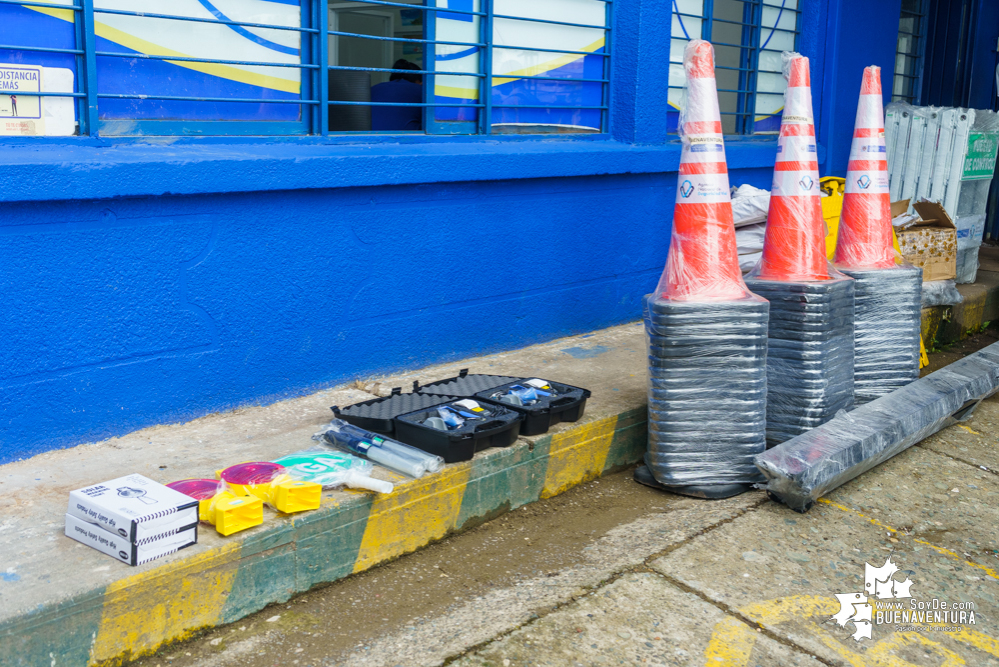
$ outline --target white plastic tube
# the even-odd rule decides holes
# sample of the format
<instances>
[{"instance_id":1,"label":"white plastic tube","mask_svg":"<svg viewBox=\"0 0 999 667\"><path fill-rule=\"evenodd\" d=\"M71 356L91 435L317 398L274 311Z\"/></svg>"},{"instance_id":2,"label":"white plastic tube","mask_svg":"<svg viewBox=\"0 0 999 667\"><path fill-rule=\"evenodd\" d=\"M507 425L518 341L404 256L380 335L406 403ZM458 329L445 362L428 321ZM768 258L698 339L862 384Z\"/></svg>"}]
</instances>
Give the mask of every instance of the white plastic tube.
<instances>
[{"instance_id":1,"label":"white plastic tube","mask_svg":"<svg viewBox=\"0 0 999 667\"><path fill-rule=\"evenodd\" d=\"M395 486L390 482L384 481L369 477L356 470L350 470L346 475L343 482L347 487L352 488L363 489L387 494L392 492Z\"/></svg>"}]
</instances>

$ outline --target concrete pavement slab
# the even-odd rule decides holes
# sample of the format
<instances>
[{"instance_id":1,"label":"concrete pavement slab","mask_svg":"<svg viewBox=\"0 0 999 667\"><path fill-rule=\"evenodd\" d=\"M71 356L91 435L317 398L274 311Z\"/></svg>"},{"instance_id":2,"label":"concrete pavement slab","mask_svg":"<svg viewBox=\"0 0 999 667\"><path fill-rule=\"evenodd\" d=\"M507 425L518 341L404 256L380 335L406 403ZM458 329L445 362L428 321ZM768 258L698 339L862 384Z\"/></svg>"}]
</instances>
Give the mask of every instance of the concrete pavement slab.
<instances>
[{"instance_id":1,"label":"concrete pavement slab","mask_svg":"<svg viewBox=\"0 0 999 667\"><path fill-rule=\"evenodd\" d=\"M553 577L545 574L518 582L512 586L491 591L480 598L463 604L445 613L413 623L409 627L368 644L364 651L355 651L335 664L345 667L377 667L383 665L403 665L410 667L437 665L481 643L512 630L540 614L571 601L623 571L642 565L647 558L680 544L693 536L729 521L766 500L760 492L754 492L735 498L706 504L691 498L670 498L667 509L614 529L585 550L580 563L561 568Z\"/></svg>"},{"instance_id":2,"label":"concrete pavement slab","mask_svg":"<svg viewBox=\"0 0 999 667\"><path fill-rule=\"evenodd\" d=\"M745 652L749 665L784 666L821 665L814 657L755 632L752 628L695 595L677 588L654 572L627 573L617 580L592 592L584 598L518 630L451 664L457 667L494 667L624 665L658 666L673 665L727 665L733 656ZM754 640L728 641L730 635L740 636L742 630Z\"/></svg>"},{"instance_id":3,"label":"concrete pavement slab","mask_svg":"<svg viewBox=\"0 0 999 667\"><path fill-rule=\"evenodd\" d=\"M654 569L705 598L836 665L999 665L999 576L987 545L996 545L997 507L987 494L998 490L994 479L980 480L972 467L915 447L830 494L804 516L775 503L767 504L651 563ZM842 610L836 594L865 596L875 614L897 604L908 613L913 602L933 605L933 600L973 607L975 623L959 616L937 624L892 617L872 626L872 638L853 638L860 625L850 621L842 628L832 617ZM882 568L890 554L900 571L895 577L912 597L879 599L867 592L867 566ZM866 610L856 607L849 613L861 621Z\"/></svg>"},{"instance_id":4,"label":"concrete pavement slab","mask_svg":"<svg viewBox=\"0 0 999 667\"><path fill-rule=\"evenodd\" d=\"M968 464L983 472L987 471L999 476L999 439L996 435L999 431L999 396L994 396L982 401L969 420L939 433L921 442L919 446Z\"/></svg>"}]
</instances>

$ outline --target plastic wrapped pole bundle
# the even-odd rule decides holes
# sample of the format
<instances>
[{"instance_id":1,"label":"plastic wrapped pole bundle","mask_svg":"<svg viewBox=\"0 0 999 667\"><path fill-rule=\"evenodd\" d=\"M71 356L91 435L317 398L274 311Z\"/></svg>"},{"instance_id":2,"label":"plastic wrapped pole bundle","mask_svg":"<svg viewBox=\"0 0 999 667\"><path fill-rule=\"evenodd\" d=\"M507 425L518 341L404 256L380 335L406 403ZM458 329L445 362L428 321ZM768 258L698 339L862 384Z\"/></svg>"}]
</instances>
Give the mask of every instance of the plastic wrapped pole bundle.
<instances>
[{"instance_id":1,"label":"plastic wrapped pole bundle","mask_svg":"<svg viewBox=\"0 0 999 667\"><path fill-rule=\"evenodd\" d=\"M428 472L439 472L445 464L442 458L360 428L338 419L334 419L313 436L314 440L323 441L343 451L363 456L392 470L417 478Z\"/></svg>"},{"instance_id":2,"label":"plastic wrapped pole bundle","mask_svg":"<svg viewBox=\"0 0 999 667\"><path fill-rule=\"evenodd\" d=\"M761 263L746 276L749 289L770 301L768 353L767 444L776 445L832 419L838 411L853 408L853 334L854 285L851 279L830 269L825 252L825 228L821 210L818 169L807 58L784 52L784 73L788 80Z\"/></svg>"},{"instance_id":3,"label":"plastic wrapped pole bundle","mask_svg":"<svg viewBox=\"0 0 999 667\"><path fill-rule=\"evenodd\" d=\"M818 498L947 426L967 418L982 399L994 393L999 385L999 342L874 401L842 415L820 427L769 450L756 458L756 463L767 478L767 490L769 494L799 512L807 511Z\"/></svg>"},{"instance_id":4,"label":"plastic wrapped pole bundle","mask_svg":"<svg viewBox=\"0 0 999 667\"><path fill-rule=\"evenodd\" d=\"M859 101L835 256L836 267L855 280L854 394L855 403L862 404L905 385L919 377L919 345L921 318L922 268L899 264L893 247L888 176L882 113L880 67L865 67Z\"/></svg>"},{"instance_id":5,"label":"plastic wrapped pole bundle","mask_svg":"<svg viewBox=\"0 0 999 667\"><path fill-rule=\"evenodd\" d=\"M684 66L687 77L687 100L679 128L682 146L672 237L667 263L655 293L646 297L644 315L649 351L649 434L646 464L658 487L696 497L722 498L742 492L761 479L751 459L765 449L765 435L767 302L747 291L739 268L715 78L712 46L704 40L693 40L685 47Z\"/></svg>"}]
</instances>

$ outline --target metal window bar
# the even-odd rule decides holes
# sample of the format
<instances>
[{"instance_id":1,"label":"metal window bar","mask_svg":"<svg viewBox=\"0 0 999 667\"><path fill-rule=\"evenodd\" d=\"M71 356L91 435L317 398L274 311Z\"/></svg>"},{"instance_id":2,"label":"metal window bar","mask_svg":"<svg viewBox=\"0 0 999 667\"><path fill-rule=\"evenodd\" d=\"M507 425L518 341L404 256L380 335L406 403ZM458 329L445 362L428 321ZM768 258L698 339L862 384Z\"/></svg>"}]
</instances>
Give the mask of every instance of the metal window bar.
<instances>
[{"instance_id":1,"label":"metal window bar","mask_svg":"<svg viewBox=\"0 0 999 667\"><path fill-rule=\"evenodd\" d=\"M710 41L716 46L740 49L739 66L716 64L716 69L739 73L738 87L719 88L719 93L735 94L736 98L736 111L721 111L722 115L736 118L736 134L751 135L755 132L756 105L760 95L774 95L778 93L758 93L759 74L783 74L778 71L759 69L759 59L763 52L778 53L784 49L767 48L773 35L793 35L795 49L800 32L801 9L787 7L785 2L778 4L766 3L762 0L743 0L743 13L741 21L715 15L715 0L704 0L702 15L680 11L674 2L671 15L701 20L701 38ZM716 29L720 30L722 26L741 26L740 44L713 39ZM773 27L763 26L763 9L777 10L778 14ZM794 29L779 27L786 24L784 16L794 16ZM685 86L667 85L668 89L682 90ZM764 32L768 33L767 40L762 39ZM671 64L681 65L679 61L670 61Z\"/></svg>"},{"instance_id":2,"label":"metal window bar","mask_svg":"<svg viewBox=\"0 0 999 667\"><path fill-rule=\"evenodd\" d=\"M603 0L606 10L604 25L494 14L492 0L483 0L482 11L469 11L452 8L376 0L361 0L364 4L422 10L425 16L432 12L480 16L483 35L479 41L466 42L373 36L327 29L327 4L317 0L302 5L301 23L299 27L216 18L187 17L163 13L148 13L114 9L95 8L92 0L81 0L79 5L64 5L38 0L0 0L0 4L38 6L74 11L75 16L76 48L49 48L34 46L0 45L0 49L68 54L77 57L76 90L63 93L39 92L38 97L70 97L76 99L80 135L98 136L98 99L127 99L196 102L288 104L302 107L306 132L328 135L328 109L330 105L402 106L475 108L480 109L479 132L492 134L492 108L601 110L600 131L607 132L610 104L610 76L611 0ZM434 67L422 70L402 70L329 65L328 40L331 35L340 37L426 44L476 47L481 49L481 72L446 72L446 76L463 76L480 80L480 101L455 104L438 103L428 99L421 103L352 102L329 100L325 72L334 69L395 73L421 74L431 78L438 73ZM300 36L299 62L295 63L133 53L96 49L95 27L97 14L297 32ZM97 89L97 57L137 60L287 68L299 69L303 73L300 96L295 99L243 97L203 97L149 93L99 93ZM601 104L572 106L492 104L493 49L504 49L601 57L603 65L601 78L578 78L537 75L519 75L517 79L558 82L564 84L601 84ZM492 38L494 18L601 30L605 37L602 52L573 51L516 45L495 45ZM205 122L219 127L229 121ZM434 49L425 54L432 59Z\"/></svg>"},{"instance_id":3,"label":"metal window bar","mask_svg":"<svg viewBox=\"0 0 999 667\"><path fill-rule=\"evenodd\" d=\"M601 111L600 132L607 132L609 127L609 115L611 90L609 85L612 30L612 0L604 0L606 8L604 25L498 14L493 11L492 0L483 0L487 10L484 41L488 42L485 51L484 64L487 68L487 77L483 82L480 98L485 100L484 122L480 123L480 132L487 135L493 134L493 109L535 109L572 110L597 110ZM519 105L494 104L492 98L492 69L493 51L505 49L568 54L566 55L594 56L602 58L603 79L580 79L556 77L528 76L517 76L518 79L537 80L554 80L566 83L601 83L601 105ZM602 52L573 51L566 50L503 44L494 44L493 39L493 19L500 19L534 23L594 29L602 31L604 36L604 44Z\"/></svg>"},{"instance_id":4,"label":"metal window bar","mask_svg":"<svg viewBox=\"0 0 999 667\"><path fill-rule=\"evenodd\" d=\"M389 103L343 102L328 100L326 106L337 105L424 107L424 127L427 132L440 123L432 118L435 108L473 108L479 110L478 121L468 130L486 135L493 134L493 109L525 108L552 109L597 109L602 112L600 130L607 132L607 113L609 109L609 42L611 1L604 0L607 9L605 25L600 25L496 14L491 0L481 0L480 11L458 10L430 5L416 5L376 0L357 0L364 5L389 6L423 10L426 33L423 39L407 38L390 38L328 30L326 34L358 39L413 42L427 45L424 70L395 70L387 68L355 68L343 66L326 66L330 69L351 69L375 72L394 72L420 74L425 77L425 97L422 103ZM519 75L513 78L531 81L548 81L566 84L600 83L602 90L600 105L569 106L494 104L492 91L494 78L493 69L494 51L500 49L571 55L601 57L604 64L602 78L573 78L561 76ZM498 18L537 23L599 29L605 34L604 52L575 51L514 44L495 44L493 38L493 21ZM427 18L429 13L440 11L481 17L479 41L456 42L435 39L435 25ZM436 45L450 45L480 48L479 72L443 72L432 66ZM478 102L438 103L435 98L433 77L438 75L470 77L479 80ZM467 122L455 121L456 126Z\"/></svg>"},{"instance_id":5,"label":"metal window bar","mask_svg":"<svg viewBox=\"0 0 999 667\"><path fill-rule=\"evenodd\" d=\"M85 67L86 45L84 36L80 29L85 8L83 4L58 4L42 1L0 0L0 5L23 6L49 8L72 11L74 16L74 48L18 45L14 44L0 44L0 50L21 51L25 52L63 54L75 56L76 72L74 79L74 90L69 92L44 92L21 93L22 97L55 98L71 98L75 100L75 111L79 136L84 136L89 133L87 107L88 109L88 96L84 71Z\"/></svg>"},{"instance_id":6,"label":"metal window bar","mask_svg":"<svg viewBox=\"0 0 999 667\"><path fill-rule=\"evenodd\" d=\"M198 126L205 123L225 124L229 134L255 132L258 126L284 126L280 133L305 134L318 131L322 88L320 77L322 49L318 39L321 35L317 22L317 2L313 4L303 3L299 15L299 26L293 26L234 20L223 17L210 18L190 17L161 13L151 13L93 7L93 0L83 0L86 15L88 7L91 17L86 35L88 39L94 39L94 15L101 14L243 28L259 28L300 34L298 62L288 63L284 62L130 53L115 51L99 51L92 46L87 49L87 57L93 61L93 83L87 90L95 108L93 112L95 131L97 123L96 106L99 99L120 100L155 100L171 102L203 102L216 103L297 105L301 110L300 121L188 121L190 132L185 127L185 133L199 134ZM219 65L269 67L301 70L299 98L287 99L263 97L187 96L143 92L139 93L98 93L96 83L96 57L135 60L214 64ZM139 125L146 124L152 127L163 125L162 121L138 120ZM177 123L170 123L168 127L177 128Z\"/></svg>"},{"instance_id":7,"label":"metal window bar","mask_svg":"<svg viewBox=\"0 0 999 667\"><path fill-rule=\"evenodd\" d=\"M914 103L921 93L925 50L925 35L928 11L928 3L924 0L920 0L918 8L914 11L904 9L900 10L900 28L898 32L899 37L904 36L911 37L914 50L910 51L900 51L896 47L896 56L903 55L902 69L911 66L916 75L905 74L905 69L899 70L898 57L893 71L892 90L892 101L901 101L909 103ZM902 21L907 18L912 19L915 27L914 33L900 29ZM911 65L907 60L912 59ZM899 81L903 86L898 86Z\"/></svg>"}]
</instances>

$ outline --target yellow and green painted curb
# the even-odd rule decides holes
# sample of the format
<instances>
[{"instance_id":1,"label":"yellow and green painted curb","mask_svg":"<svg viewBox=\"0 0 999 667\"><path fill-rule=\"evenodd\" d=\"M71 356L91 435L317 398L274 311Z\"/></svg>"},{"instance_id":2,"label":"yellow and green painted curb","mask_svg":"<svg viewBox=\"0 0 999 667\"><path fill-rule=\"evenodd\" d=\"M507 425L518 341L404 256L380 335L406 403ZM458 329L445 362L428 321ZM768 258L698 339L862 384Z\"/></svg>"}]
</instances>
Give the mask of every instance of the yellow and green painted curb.
<instances>
[{"instance_id":1,"label":"yellow and green painted curb","mask_svg":"<svg viewBox=\"0 0 999 667\"><path fill-rule=\"evenodd\" d=\"M646 446L646 409L642 407L604 418L589 417L556 433L518 442L510 448L491 451L469 462L449 466L441 473L399 485L391 495L353 494L347 501L327 499L319 510L272 522L220 547L168 562L71 599L47 605L0 625L0 646L4 646L4 665L112 665L147 654L166 644L186 638L203 629L228 623L322 583L334 581L404 555L447 535L469 529L517 507L565 492L570 488L639 461Z\"/></svg>"}]
</instances>

